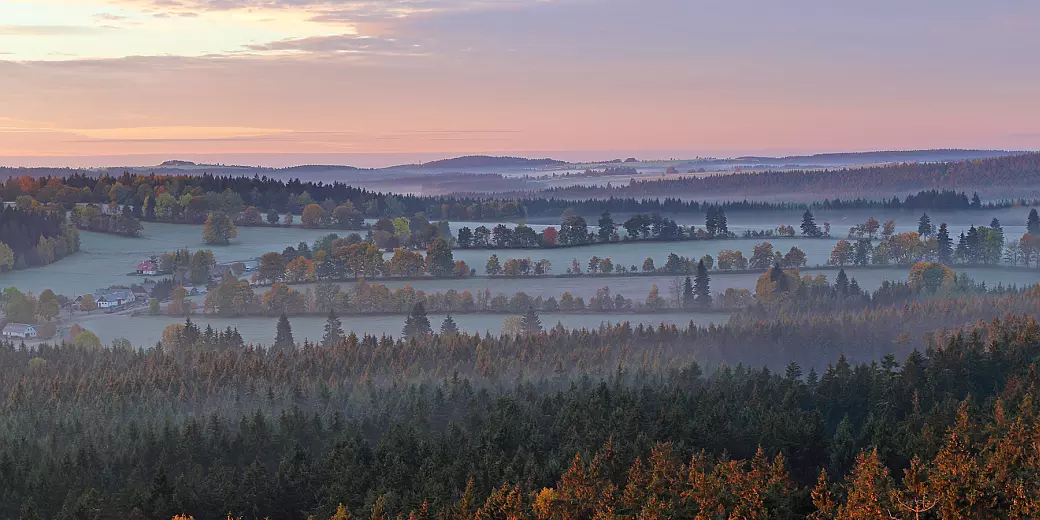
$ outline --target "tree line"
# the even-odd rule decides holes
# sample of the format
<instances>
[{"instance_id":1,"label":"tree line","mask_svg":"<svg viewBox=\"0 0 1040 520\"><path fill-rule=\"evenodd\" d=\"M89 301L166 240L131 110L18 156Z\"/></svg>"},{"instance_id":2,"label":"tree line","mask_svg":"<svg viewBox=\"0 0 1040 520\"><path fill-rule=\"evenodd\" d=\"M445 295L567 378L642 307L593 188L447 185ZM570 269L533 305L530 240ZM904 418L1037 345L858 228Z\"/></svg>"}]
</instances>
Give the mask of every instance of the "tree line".
<instances>
[{"instance_id":1,"label":"tree line","mask_svg":"<svg viewBox=\"0 0 1040 520\"><path fill-rule=\"evenodd\" d=\"M15 269L22 269L50 264L79 250L80 243L78 230L66 222L63 213L48 211L41 209L27 209L11 206L4 206L0 211L0 272Z\"/></svg>"},{"instance_id":2,"label":"tree line","mask_svg":"<svg viewBox=\"0 0 1040 520\"><path fill-rule=\"evenodd\" d=\"M1001 180L1030 170L1030 155L973 162L892 166L846 170L839 172L777 172L639 182L623 187L569 187L534 193L498 194L459 194L448 196L420 196L379 193L337 182L331 183L279 179L265 176L169 175L124 172L118 175L69 170L0 168L0 176L8 177L0 189L3 200L62 205L70 210L77 204L108 205L115 213L129 205L131 215L138 220L203 223L211 212L226 213L240 225L253 226L294 224L298 217L304 227L362 230L364 218L409 218L421 214L429 220L479 221L509 221L529 218L562 217L570 213L593 217L602 213L629 214L707 213L713 206L728 211L799 211L807 209L880 209L940 211L944 210L987 209L1027 204L1026 200L1007 200L987 203L935 181L942 189L924 189L904 197L827 199L816 203L781 203L750 201L698 202L673 197L675 192L697 182L696 191L710 196L725 195L725 189L713 187L716 183L762 183L756 190L778 189L776 176L794 179L800 186L808 182L806 176L820 177L839 186L883 178L894 187L882 190L891 193L910 191L901 187L902 169L924 168L939 169L935 175L945 178L947 171L966 172L954 175L978 181L971 186L993 186L980 171L1011 169L1001 174Z\"/></svg>"}]
</instances>

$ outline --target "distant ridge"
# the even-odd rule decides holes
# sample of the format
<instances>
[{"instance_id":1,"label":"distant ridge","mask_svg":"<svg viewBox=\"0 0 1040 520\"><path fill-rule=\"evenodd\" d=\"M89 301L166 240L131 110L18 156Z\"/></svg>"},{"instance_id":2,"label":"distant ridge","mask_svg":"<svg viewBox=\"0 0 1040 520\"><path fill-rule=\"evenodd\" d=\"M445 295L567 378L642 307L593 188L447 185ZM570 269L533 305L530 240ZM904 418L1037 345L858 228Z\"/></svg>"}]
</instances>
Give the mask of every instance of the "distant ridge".
<instances>
[{"instance_id":1,"label":"distant ridge","mask_svg":"<svg viewBox=\"0 0 1040 520\"><path fill-rule=\"evenodd\" d=\"M949 162L980 158L991 158L1030 153L1025 151L967 149L926 149L922 150L899 150L827 153L807 155L776 157L758 156L747 156L728 159L729 161L754 163L758 162L771 164L780 162L785 163L810 163L833 164L855 163L859 164L870 163L911 162Z\"/></svg>"},{"instance_id":2,"label":"distant ridge","mask_svg":"<svg viewBox=\"0 0 1040 520\"><path fill-rule=\"evenodd\" d=\"M441 160L424 163L416 166L422 169L437 169L460 168L466 169L479 168L528 167L562 166L570 163L547 158L539 159L531 159L515 157L501 157L481 155L473 155Z\"/></svg>"}]
</instances>

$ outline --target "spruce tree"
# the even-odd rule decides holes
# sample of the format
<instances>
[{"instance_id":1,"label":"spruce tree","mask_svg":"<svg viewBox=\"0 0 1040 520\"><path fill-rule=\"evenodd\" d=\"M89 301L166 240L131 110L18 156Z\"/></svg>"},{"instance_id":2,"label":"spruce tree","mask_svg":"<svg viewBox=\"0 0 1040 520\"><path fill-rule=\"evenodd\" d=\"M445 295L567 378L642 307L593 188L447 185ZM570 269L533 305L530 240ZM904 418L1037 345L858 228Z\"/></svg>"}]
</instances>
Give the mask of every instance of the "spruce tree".
<instances>
[{"instance_id":1,"label":"spruce tree","mask_svg":"<svg viewBox=\"0 0 1040 520\"><path fill-rule=\"evenodd\" d=\"M774 291L778 294L788 292L790 289L787 278L779 264L775 264L769 271L769 278L775 285Z\"/></svg>"},{"instance_id":2,"label":"spruce tree","mask_svg":"<svg viewBox=\"0 0 1040 520\"><path fill-rule=\"evenodd\" d=\"M598 222L598 237L600 242L609 242L612 238L615 232L615 224L609 211L604 211Z\"/></svg>"},{"instance_id":3,"label":"spruce tree","mask_svg":"<svg viewBox=\"0 0 1040 520\"><path fill-rule=\"evenodd\" d=\"M946 265L950 265L952 262L953 250L952 240L949 234L947 224L944 222L940 224L937 236L938 254L938 258L939 262Z\"/></svg>"},{"instance_id":4,"label":"spruce tree","mask_svg":"<svg viewBox=\"0 0 1040 520\"><path fill-rule=\"evenodd\" d=\"M822 235L818 227L815 222L814 216L810 210L806 210L803 216L802 222L800 226L803 235L810 237L818 237Z\"/></svg>"},{"instance_id":5,"label":"spruce tree","mask_svg":"<svg viewBox=\"0 0 1040 520\"><path fill-rule=\"evenodd\" d=\"M424 306L421 302L414 305L411 312L407 318L403 331L404 336L411 338L427 335L432 333L432 328Z\"/></svg>"},{"instance_id":6,"label":"spruce tree","mask_svg":"<svg viewBox=\"0 0 1040 520\"><path fill-rule=\"evenodd\" d=\"M726 235L729 233L728 228L728 221L723 209L720 207L717 212L716 219L716 228L720 235Z\"/></svg>"},{"instance_id":7,"label":"spruce tree","mask_svg":"<svg viewBox=\"0 0 1040 520\"><path fill-rule=\"evenodd\" d=\"M693 307L695 304L695 294L693 284L690 277L686 275L683 285L681 306L688 309Z\"/></svg>"},{"instance_id":8,"label":"spruce tree","mask_svg":"<svg viewBox=\"0 0 1040 520\"><path fill-rule=\"evenodd\" d=\"M277 324L276 335L274 345L277 348L289 348L295 345L295 343L292 332L291 325L286 314L283 312L280 316Z\"/></svg>"},{"instance_id":9,"label":"spruce tree","mask_svg":"<svg viewBox=\"0 0 1040 520\"><path fill-rule=\"evenodd\" d=\"M981 247L979 230L975 226L971 226L966 237L966 257L969 262L976 262L978 259Z\"/></svg>"},{"instance_id":10,"label":"spruce tree","mask_svg":"<svg viewBox=\"0 0 1040 520\"><path fill-rule=\"evenodd\" d=\"M933 232L933 227L931 223L930 218L927 213L924 213L919 220L918 233L921 237L925 237L931 235Z\"/></svg>"},{"instance_id":11,"label":"spruce tree","mask_svg":"<svg viewBox=\"0 0 1040 520\"><path fill-rule=\"evenodd\" d=\"M539 318L533 307L529 307L527 311L521 317L520 324L522 331L526 334L537 334L542 332L543 328Z\"/></svg>"},{"instance_id":12,"label":"spruce tree","mask_svg":"<svg viewBox=\"0 0 1040 520\"><path fill-rule=\"evenodd\" d=\"M322 346L329 347L339 344L344 339L344 333L341 322L336 314L334 310L330 310L324 329L324 334L322 342Z\"/></svg>"},{"instance_id":13,"label":"spruce tree","mask_svg":"<svg viewBox=\"0 0 1040 520\"><path fill-rule=\"evenodd\" d=\"M1037 235L1040 234L1040 215L1037 210L1038 209L1033 208L1028 215L1027 222L1027 230L1029 234Z\"/></svg>"},{"instance_id":14,"label":"spruce tree","mask_svg":"<svg viewBox=\"0 0 1040 520\"><path fill-rule=\"evenodd\" d=\"M835 281L835 288L839 294L843 295L847 295L849 291L850 284L847 275L844 270L845 269L840 269Z\"/></svg>"},{"instance_id":15,"label":"spruce tree","mask_svg":"<svg viewBox=\"0 0 1040 520\"><path fill-rule=\"evenodd\" d=\"M710 307L712 299L710 289L710 279L707 267L702 259L698 264L693 291L695 295L696 301L701 307Z\"/></svg>"},{"instance_id":16,"label":"spruce tree","mask_svg":"<svg viewBox=\"0 0 1040 520\"><path fill-rule=\"evenodd\" d=\"M864 266L868 265L870 260L869 258L872 248L870 239L862 238L856 241L854 263L860 266Z\"/></svg>"},{"instance_id":17,"label":"spruce tree","mask_svg":"<svg viewBox=\"0 0 1040 520\"><path fill-rule=\"evenodd\" d=\"M450 314L448 314L442 323L440 327L440 335L447 335L458 334L459 330L456 323Z\"/></svg>"}]
</instances>

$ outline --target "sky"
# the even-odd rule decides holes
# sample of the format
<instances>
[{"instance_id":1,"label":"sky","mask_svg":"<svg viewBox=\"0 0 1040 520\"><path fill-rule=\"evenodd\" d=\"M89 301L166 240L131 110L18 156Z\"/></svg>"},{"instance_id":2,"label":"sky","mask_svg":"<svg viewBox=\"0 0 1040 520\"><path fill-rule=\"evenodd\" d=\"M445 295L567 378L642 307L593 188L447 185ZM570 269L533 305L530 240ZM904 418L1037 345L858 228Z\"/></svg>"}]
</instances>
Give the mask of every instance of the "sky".
<instances>
[{"instance_id":1,"label":"sky","mask_svg":"<svg viewBox=\"0 0 1040 520\"><path fill-rule=\"evenodd\" d=\"M0 165L94 166L155 164L168 159L279 166L320 162L374 166L476 153L596 160L622 156L657 158L932 148L1040 149L1040 3L1035 0L876 0L869 2L742 0L0 0Z\"/></svg>"}]
</instances>

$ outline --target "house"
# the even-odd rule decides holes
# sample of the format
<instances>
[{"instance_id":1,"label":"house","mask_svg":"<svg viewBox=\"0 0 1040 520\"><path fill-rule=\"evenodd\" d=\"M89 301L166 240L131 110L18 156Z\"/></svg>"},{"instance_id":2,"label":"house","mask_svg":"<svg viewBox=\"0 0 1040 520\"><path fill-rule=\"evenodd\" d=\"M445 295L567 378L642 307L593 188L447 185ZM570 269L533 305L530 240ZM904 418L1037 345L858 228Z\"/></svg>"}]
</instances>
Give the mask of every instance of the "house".
<instances>
[{"instance_id":1,"label":"house","mask_svg":"<svg viewBox=\"0 0 1040 520\"><path fill-rule=\"evenodd\" d=\"M212 267L211 267L208 274L209 278L213 283L218 284L222 283L225 278L226 277L233 274L230 264L218 264Z\"/></svg>"},{"instance_id":2,"label":"house","mask_svg":"<svg viewBox=\"0 0 1040 520\"><path fill-rule=\"evenodd\" d=\"M98 308L107 308L120 307L130 303L136 301L136 296L130 289L120 288L109 288L95 291L94 296L95 302Z\"/></svg>"},{"instance_id":3,"label":"house","mask_svg":"<svg viewBox=\"0 0 1040 520\"><path fill-rule=\"evenodd\" d=\"M156 262L152 260L147 260L149 261L142 262L138 264L136 272L139 275L147 275L151 276L159 274L159 267Z\"/></svg>"},{"instance_id":4,"label":"house","mask_svg":"<svg viewBox=\"0 0 1040 520\"><path fill-rule=\"evenodd\" d=\"M37 331L33 325L14 323L9 323L2 329L2 336L5 338L33 338L37 337Z\"/></svg>"},{"instance_id":5,"label":"house","mask_svg":"<svg viewBox=\"0 0 1040 520\"><path fill-rule=\"evenodd\" d=\"M151 296L158 284L154 280L147 279L140 284L132 284L131 286L135 299L139 301L147 301Z\"/></svg>"}]
</instances>

